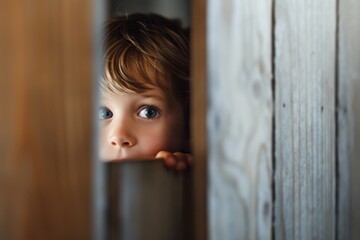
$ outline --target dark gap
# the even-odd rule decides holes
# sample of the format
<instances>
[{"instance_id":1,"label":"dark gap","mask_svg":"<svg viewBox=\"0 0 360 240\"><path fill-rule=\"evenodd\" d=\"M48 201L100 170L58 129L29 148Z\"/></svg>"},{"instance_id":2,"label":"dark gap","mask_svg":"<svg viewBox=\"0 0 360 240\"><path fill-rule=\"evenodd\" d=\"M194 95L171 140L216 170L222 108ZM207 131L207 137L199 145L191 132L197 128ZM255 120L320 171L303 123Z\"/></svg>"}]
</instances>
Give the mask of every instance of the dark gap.
<instances>
[{"instance_id":1,"label":"dark gap","mask_svg":"<svg viewBox=\"0 0 360 240\"><path fill-rule=\"evenodd\" d=\"M191 169L184 173L183 189L182 190L183 194L182 199L183 197L183 213L182 217L183 235L182 239L193 240L194 240L195 222L193 215L194 215L194 208L193 204L194 194L193 187L188 187L190 186L194 186L194 173L193 169Z\"/></svg>"},{"instance_id":2,"label":"dark gap","mask_svg":"<svg viewBox=\"0 0 360 240\"><path fill-rule=\"evenodd\" d=\"M276 113L275 110L276 105L275 98L276 83L275 80L275 69L276 65L275 60L275 29L276 19L275 12L276 14L275 7L275 0L272 0L272 28L271 30L272 34L271 38L272 55L271 59L272 61L272 67L271 65L272 71L272 94L273 106L272 127L272 171L273 169L272 176L272 212L271 239L275 240L275 202L276 198L275 185L275 181L276 161L276 156L275 152L276 150L275 146L276 140L275 131L276 127L275 118Z\"/></svg>"},{"instance_id":3,"label":"dark gap","mask_svg":"<svg viewBox=\"0 0 360 240\"><path fill-rule=\"evenodd\" d=\"M338 227L339 223L338 216L339 218L339 151L338 147L339 127L339 90L339 35L339 0L336 0L336 16L335 45L335 240L339 240L339 231Z\"/></svg>"}]
</instances>

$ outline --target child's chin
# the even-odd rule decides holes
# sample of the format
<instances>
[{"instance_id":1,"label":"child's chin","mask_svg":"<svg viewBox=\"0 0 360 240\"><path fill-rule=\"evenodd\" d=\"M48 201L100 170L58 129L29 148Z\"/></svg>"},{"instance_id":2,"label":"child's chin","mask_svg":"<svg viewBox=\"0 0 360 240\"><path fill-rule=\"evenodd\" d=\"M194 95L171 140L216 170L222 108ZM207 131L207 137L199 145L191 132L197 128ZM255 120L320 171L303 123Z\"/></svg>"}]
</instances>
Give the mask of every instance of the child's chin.
<instances>
[{"instance_id":1,"label":"child's chin","mask_svg":"<svg viewBox=\"0 0 360 240\"><path fill-rule=\"evenodd\" d=\"M111 156L107 155L99 155L99 158L101 162L115 162L132 161L145 160L150 159L154 159L156 155L151 152L150 153L146 153L128 154L116 154Z\"/></svg>"},{"instance_id":2,"label":"child's chin","mask_svg":"<svg viewBox=\"0 0 360 240\"><path fill-rule=\"evenodd\" d=\"M101 159L102 162L116 162L133 161L145 160L156 159L153 157L125 157L123 158L107 159Z\"/></svg>"},{"instance_id":3,"label":"child's chin","mask_svg":"<svg viewBox=\"0 0 360 240\"><path fill-rule=\"evenodd\" d=\"M129 160L129 158L125 158L126 157L122 158L100 158L100 161L103 162L120 162Z\"/></svg>"}]
</instances>

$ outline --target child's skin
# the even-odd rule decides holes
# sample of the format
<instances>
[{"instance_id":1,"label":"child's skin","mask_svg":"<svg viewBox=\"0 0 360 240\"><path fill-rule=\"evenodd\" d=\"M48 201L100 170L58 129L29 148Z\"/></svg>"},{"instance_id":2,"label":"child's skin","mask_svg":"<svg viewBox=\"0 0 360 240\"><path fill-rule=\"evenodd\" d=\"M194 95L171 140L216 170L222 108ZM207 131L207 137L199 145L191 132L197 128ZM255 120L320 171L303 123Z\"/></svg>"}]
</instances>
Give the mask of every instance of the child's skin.
<instances>
[{"instance_id":1,"label":"child's skin","mask_svg":"<svg viewBox=\"0 0 360 240\"><path fill-rule=\"evenodd\" d=\"M107 161L120 161L126 159L162 158L165 165L169 168L181 171L192 165L193 158L189 153L180 152L189 145L187 133L188 129L183 119L187 119L184 115L184 108L183 104L171 91L166 92L158 86L145 83L147 89L140 92L118 90L114 91L104 88L101 91L101 95L99 115L100 123L100 159ZM168 82L172 79L164 79Z\"/></svg>"},{"instance_id":2,"label":"child's skin","mask_svg":"<svg viewBox=\"0 0 360 240\"><path fill-rule=\"evenodd\" d=\"M101 101L101 107L99 114L101 130L100 140L100 158L106 161L120 161L126 159L134 159L154 157L164 159L164 163L167 167L175 169L179 171L185 170L187 166L192 164L192 155L175 151L188 144L185 138L185 126L182 106L173 96L167 97L158 87L140 94L132 94L121 92L118 93L102 92Z\"/></svg>"}]
</instances>

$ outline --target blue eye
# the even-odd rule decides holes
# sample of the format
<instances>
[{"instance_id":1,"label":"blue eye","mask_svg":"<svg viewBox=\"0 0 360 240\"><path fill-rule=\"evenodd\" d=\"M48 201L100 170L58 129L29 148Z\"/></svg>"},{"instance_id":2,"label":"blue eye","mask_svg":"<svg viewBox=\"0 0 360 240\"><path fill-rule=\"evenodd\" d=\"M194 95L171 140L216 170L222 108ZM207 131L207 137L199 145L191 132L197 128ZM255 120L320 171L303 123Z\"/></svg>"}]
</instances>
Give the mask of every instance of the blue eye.
<instances>
[{"instance_id":1,"label":"blue eye","mask_svg":"<svg viewBox=\"0 0 360 240\"><path fill-rule=\"evenodd\" d=\"M101 107L99 111L99 119L101 119L102 120L111 118L113 115L113 114L109 109L105 107Z\"/></svg>"},{"instance_id":2,"label":"blue eye","mask_svg":"<svg viewBox=\"0 0 360 240\"><path fill-rule=\"evenodd\" d=\"M140 110L139 115L142 118L148 119L152 119L156 118L160 116L160 111L155 107L149 106L145 106L147 107L144 107Z\"/></svg>"}]
</instances>

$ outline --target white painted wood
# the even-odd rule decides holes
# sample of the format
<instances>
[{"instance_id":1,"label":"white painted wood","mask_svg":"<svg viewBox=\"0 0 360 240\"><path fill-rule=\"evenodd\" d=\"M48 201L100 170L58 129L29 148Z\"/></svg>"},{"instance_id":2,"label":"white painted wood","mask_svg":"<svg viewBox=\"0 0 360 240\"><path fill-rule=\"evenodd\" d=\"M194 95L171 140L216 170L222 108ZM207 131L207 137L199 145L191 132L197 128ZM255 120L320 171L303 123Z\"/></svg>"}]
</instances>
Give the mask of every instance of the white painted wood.
<instances>
[{"instance_id":1,"label":"white painted wood","mask_svg":"<svg viewBox=\"0 0 360 240\"><path fill-rule=\"evenodd\" d=\"M209 0L207 9L208 95L208 114L207 118L208 138L208 164L209 168L208 187L209 204L208 208L209 216L209 238L214 240L221 239L271 239L272 199L271 189L272 177L272 119L271 60L271 32L272 16L271 1L265 0L245 0L241 1L229 0L225 1Z\"/></svg>"},{"instance_id":2,"label":"white painted wood","mask_svg":"<svg viewBox=\"0 0 360 240\"><path fill-rule=\"evenodd\" d=\"M356 0L343 0L339 2L339 82L338 86L339 92L338 127L339 167L339 200L338 239L360 239L360 232L359 228L360 224L360 190L359 186L360 180L359 174L360 168L359 158L360 154L360 83L360 1Z\"/></svg>"},{"instance_id":3,"label":"white painted wood","mask_svg":"<svg viewBox=\"0 0 360 240\"><path fill-rule=\"evenodd\" d=\"M275 107L276 111L275 134L275 239L335 239L335 76L336 34L336 0L317 1L307 0L302 1L278 0L275 3L275 72L276 86Z\"/></svg>"}]
</instances>

